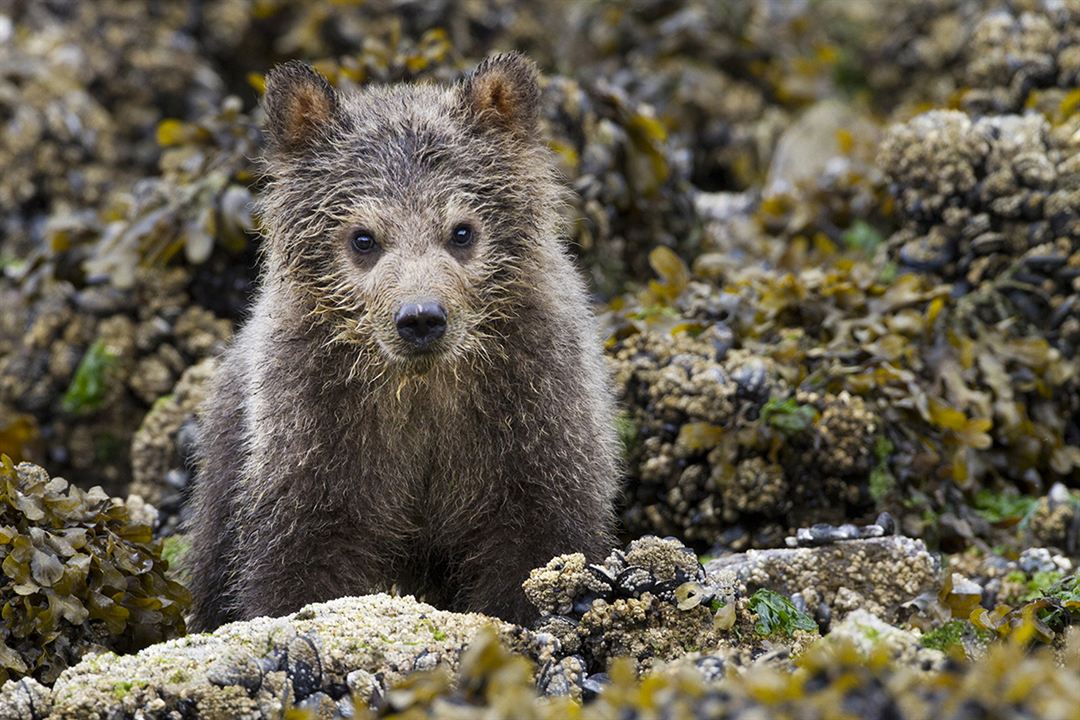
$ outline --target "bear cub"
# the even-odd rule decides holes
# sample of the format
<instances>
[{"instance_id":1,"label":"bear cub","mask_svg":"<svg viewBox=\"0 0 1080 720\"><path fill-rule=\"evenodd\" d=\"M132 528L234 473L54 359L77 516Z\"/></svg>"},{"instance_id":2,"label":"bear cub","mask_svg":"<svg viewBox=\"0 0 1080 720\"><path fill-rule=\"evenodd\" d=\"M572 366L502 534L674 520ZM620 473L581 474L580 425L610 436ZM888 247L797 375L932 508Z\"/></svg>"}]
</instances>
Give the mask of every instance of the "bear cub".
<instances>
[{"instance_id":1,"label":"bear cub","mask_svg":"<svg viewBox=\"0 0 1080 720\"><path fill-rule=\"evenodd\" d=\"M587 290L562 242L564 189L539 130L540 85L534 64L516 53L490 57L457 85L394 85L339 93L308 65L290 61L268 75L265 99L268 183L259 206L265 240L261 280L250 316L227 352L204 409L188 568L194 599L193 625L201 631L253 616L287 614L308 603L381 591L411 593L443 609L482 612L523 624L534 616L520 586L530 571L561 553L580 551L596 559L611 546L618 459L611 391Z\"/></svg>"}]
</instances>

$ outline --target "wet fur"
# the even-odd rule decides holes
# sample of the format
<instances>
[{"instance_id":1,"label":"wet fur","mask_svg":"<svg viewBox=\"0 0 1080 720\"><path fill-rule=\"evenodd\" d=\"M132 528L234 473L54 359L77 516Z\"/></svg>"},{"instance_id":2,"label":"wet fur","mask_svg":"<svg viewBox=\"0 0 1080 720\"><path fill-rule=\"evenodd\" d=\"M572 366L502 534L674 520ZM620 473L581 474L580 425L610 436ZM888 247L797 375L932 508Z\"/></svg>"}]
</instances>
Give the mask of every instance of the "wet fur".
<instances>
[{"instance_id":1,"label":"wet fur","mask_svg":"<svg viewBox=\"0 0 1080 720\"><path fill-rule=\"evenodd\" d=\"M480 611L523 623L534 615L519 587L529 570L564 552L580 551L597 558L610 546L617 473L613 412L596 324L584 285L560 241L561 185L535 129L535 69L518 55L488 59L473 77L455 86L397 86L332 97L329 119L297 135L288 127L271 128L270 182L260 208L267 238L261 287L249 320L228 352L206 408L189 557L196 629L211 629L227 621L288 613L310 602L392 589L421 596L443 609ZM380 233L405 239L442 233L442 225L463 212L477 218L485 234L469 258L449 259L435 252L389 278L357 271L339 234L349 223L378 221ZM400 362L385 319L402 297L431 287L450 296L454 347L430 361ZM303 68L291 64L270 79L269 122L288 122L288 113L275 113L273 83L310 82Z\"/></svg>"}]
</instances>

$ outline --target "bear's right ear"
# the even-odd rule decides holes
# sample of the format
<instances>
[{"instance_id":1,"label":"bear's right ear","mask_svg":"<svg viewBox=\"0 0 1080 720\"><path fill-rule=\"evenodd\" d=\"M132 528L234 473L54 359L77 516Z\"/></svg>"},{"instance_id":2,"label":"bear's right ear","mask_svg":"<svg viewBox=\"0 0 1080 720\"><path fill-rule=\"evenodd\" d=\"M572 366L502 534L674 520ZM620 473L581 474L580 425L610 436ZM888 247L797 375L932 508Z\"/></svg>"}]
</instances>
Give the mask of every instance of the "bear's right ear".
<instances>
[{"instance_id":1,"label":"bear's right ear","mask_svg":"<svg viewBox=\"0 0 1080 720\"><path fill-rule=\"evenodd\" d=\"M325 78L309 65L303 62L294 60L275 67L266 77L266 88L263 105L267 118L267 131L272 148L276 153L295 154L311 148L340 118L338 94Z\"/></svg>"}]
</instances>

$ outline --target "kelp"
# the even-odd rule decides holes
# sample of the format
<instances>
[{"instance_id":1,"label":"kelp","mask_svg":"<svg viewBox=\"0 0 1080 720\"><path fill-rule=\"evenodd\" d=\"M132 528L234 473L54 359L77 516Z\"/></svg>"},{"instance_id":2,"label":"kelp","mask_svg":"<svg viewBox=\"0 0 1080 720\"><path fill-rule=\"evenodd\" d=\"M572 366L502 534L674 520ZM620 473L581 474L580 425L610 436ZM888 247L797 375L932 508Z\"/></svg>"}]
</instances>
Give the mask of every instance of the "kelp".
<instances>
[{"instance_id":1,"label":"kelp","mask_svg":"<svg viewBox=\"0 0 1080 720\"><path fill-rule=\"evenodd\" d=\"M50 478L43 469L29 464L16 465L4 454L0 458L0 562L4 576L0 592L0 681L27 676L49 683L87 652L105 649L126 653L184 633L184 614L191 600L186 588L166 577L167 566L148 526L134 522L125 503L107 496L99 487L84 492L61 478Z\"/></svg>"}]
</instances>

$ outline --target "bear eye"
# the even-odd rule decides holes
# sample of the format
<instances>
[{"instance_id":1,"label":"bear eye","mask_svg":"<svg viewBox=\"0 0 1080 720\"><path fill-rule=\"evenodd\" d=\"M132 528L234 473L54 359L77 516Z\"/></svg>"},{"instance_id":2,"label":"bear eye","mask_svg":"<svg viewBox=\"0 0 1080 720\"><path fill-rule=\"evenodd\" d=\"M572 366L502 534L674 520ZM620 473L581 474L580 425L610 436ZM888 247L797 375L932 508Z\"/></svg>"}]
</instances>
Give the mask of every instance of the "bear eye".
<instances>
[{"instance_id":1,"label":"bear eye","mask_svg":"<svg viewBox=\"0 0 1080 720\"><path fill-rule=\"evenodd\" d=\"M456 246L461 247L466 247L472 244L475 234L473 227L465 222L456 226L451 233L451 243Z\"/></svg>"},{"instance_id":2,"label":"bear eye","mask_svg":"<svg viewBox=\"0 0 1080 720\"><path fill-rule=\"evenodd\" d=\"M353 231L350 241L350 245L355 252L363 254L369 253L376 249L378 245L371 231L362 228Z\"/></svg>"}]
</instances>

